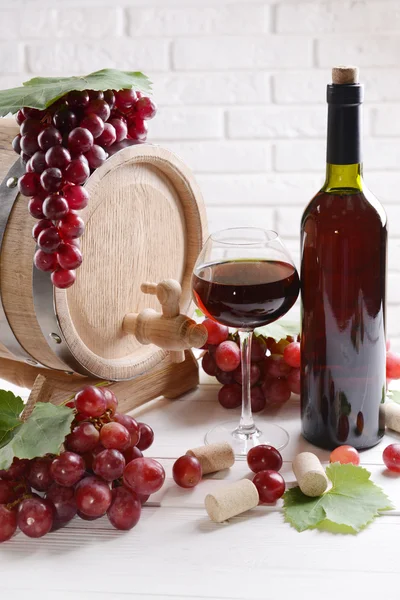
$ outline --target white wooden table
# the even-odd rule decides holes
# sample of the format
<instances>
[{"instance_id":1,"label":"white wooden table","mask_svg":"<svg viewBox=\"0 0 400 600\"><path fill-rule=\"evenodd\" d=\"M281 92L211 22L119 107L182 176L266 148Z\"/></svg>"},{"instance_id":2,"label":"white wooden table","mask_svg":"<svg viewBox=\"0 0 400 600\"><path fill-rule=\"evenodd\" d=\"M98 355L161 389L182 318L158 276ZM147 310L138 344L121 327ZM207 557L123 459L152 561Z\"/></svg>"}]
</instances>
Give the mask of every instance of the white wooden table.
<instances>
[{"instance_id":1,"label":"white wooden table","mask_svg":"<svg viewBox=\"0 0 400 600\"><path fill-rule=\"evenodd\" d=\"M103 600L131 598L147 600L218 600L270 600L293 599L354 600L400 600L400 477L386 472L381 459L384 447L400 437L386 435L380 445L362 454L362 464L371 471L373 480L384 488L397 509L386 513L357 536L334 535L317 531L298 533L283 521L280 502L276 507L261 506L224 524L214 524L207 517L203 504L205 495L230 480L236 480L250 475L245 461L238 461L230 471L209 476L191 491L178 488L171 478L171 469L175 458L185 453L188 448L202 444L204 433L213 425L239 413L239 409L228 412L220 407L216 399L218 386L204 384L181 400L170 401L159 399L132 413L149 423L155 429L155 443L145 454L159 459L167 470L165 486L144 507L140 523L130 532L115 531L105 517L89 523L76 518L66 527L37 540L29 539L20 533L11 541L0 546L0 599L18 600L41 599L45 600L88 599ZM299 436L299 401L294 399L278 411L258 416L259 424L268 419L284 425L290 434L290 443L283 451L284 464L282 471L288 485L295 483L290 461L300 450L311 449L327 462L328 453L314 448Z\"/></svg>"}]
</instances>

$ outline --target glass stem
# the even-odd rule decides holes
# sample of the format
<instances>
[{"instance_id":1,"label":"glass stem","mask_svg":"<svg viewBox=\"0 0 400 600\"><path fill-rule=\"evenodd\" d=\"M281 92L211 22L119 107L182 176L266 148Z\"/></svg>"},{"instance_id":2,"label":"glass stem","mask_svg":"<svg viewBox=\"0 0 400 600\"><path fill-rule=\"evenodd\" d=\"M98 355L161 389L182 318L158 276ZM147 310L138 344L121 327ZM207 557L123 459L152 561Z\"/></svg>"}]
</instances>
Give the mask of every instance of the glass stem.
<instances>
[{"instance_id":1,"label":"glass stem","mask_svg":"<svg viewBox=\"0 0 400 600\"><path fill-rule=\"evenodd\" d=\"M253 419L251 404L251 383L250 379L251 359L251 347L253 332L251 331L239 331L241 354L242 384L242 410L241 417L238 429L239 433L250 434L254 433L256 429Z\"/></svg>"}]
</instances>

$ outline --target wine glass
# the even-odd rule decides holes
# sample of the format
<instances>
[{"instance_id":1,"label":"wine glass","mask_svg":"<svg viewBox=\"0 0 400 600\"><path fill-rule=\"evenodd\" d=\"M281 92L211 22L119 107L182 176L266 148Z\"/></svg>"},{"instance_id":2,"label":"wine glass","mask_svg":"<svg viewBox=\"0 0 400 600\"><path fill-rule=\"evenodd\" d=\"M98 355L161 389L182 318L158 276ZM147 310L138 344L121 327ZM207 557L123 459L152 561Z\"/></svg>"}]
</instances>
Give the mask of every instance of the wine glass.
<instances>
[{"instance_id":1,"label":"wine glass","mask_svg":"<svg viewBox=\"0 0 400 600\"><path fill-rule=\"evenodd\" d=\"M192 277L192 287L194 299L200 310L209 318L220 324L238 329L240 344L242 379L242 410L239 424L233 421L224 423L215 427L206 434L205 443L228 441L232 446L237 456L245 456L250 448L261 443L267 443L280 450L288 443L289 437L287 431L277 425L264 423L261 430L255 425L252 414L250 377L252 336L255 328L271 323L287 313L296 301L299 291L299 277L291 257L276 232L259 228L242 227L223 230L214 233L208 238L197 260Z\"/></svg>"}]
</instances>

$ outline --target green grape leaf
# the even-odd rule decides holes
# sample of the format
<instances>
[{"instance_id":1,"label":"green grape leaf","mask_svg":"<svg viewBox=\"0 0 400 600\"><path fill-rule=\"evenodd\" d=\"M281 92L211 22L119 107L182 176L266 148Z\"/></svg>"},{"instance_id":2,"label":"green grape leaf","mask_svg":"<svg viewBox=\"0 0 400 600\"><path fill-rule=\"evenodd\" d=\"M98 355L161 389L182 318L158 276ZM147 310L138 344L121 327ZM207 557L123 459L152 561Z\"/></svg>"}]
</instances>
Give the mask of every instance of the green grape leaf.
<instances>
[{"instance_id":1,"label":"green grape leaf","mask_svg":"<svg viewBox=\"0 0 400 600\"><path fill-rule=\"evenodd\" d=\"M130 88L147 93L151 93L151 83L147 76L140 72L121 71L114 69L104 69L85 76L43 78L44 77L35 77L24 83L21 87L0 91L0 118L10 113L13 114L23 107L30 107L40 109L45 109L67 93L74 90L83 90L87 89L99 91L104 91L110 89L118 90Z\"/></svg>"},{"instance_id":2,"label":"green grape leaf","mask_svg":"<svg viewBox=\"0 0 400 600\"><path fill-rule=\"evenodd\" d=\"M365 527L382 511L393 509L393 506L384 492L370 480L370 473L364 468L350 464L333 463L327 467L326 473L332 484L331 489L321 496L316 498L305 496L298 487L290 489L284 493L284 510L285 520L300 532L309 529L317 528L335 533L357 533Z\"/></svg>"},{"instance_id":3,"label":"green grape leaf","mask_svg":"<svg viewBox=\"0 0 400 600\"><path fill-rule=\"evenodd\" d=\"M62 406L56 406L50 403L37 403L34 408L30 417L11 433L13 434L9 442L0 449L0 469L7 469L11 464L14 457L31 459L49 454L58 454L66 436L70 433L70 429L74 416L74 411L68 407Z\"/></svg>"},{"instance_id":4,"label":"green grape leaf","mask_svg":"<svg viewBox=\"0 0 400 600\"><path fill-rule=\"evenodd\" d=\"M11 391L0 390L0 448L7 444L13 436L13 432L21 425L20 415L24 407L24 404L22 400L19 396L15 396Z\"/></svg>"},{"instance_id":5,"label":"green grape leaf","mask_svg":"<svg viewBox=\"0 0 400 600\"><path fill-rule=\"evenodd\" d=\"M255 335L262 335L265 337L271 337L278 341L281 339L285 339L288 336L297 337L300 332L300 326L298 322L281 319L280 320L270 324L255 329Z\"/></svg>"}]
</instances>

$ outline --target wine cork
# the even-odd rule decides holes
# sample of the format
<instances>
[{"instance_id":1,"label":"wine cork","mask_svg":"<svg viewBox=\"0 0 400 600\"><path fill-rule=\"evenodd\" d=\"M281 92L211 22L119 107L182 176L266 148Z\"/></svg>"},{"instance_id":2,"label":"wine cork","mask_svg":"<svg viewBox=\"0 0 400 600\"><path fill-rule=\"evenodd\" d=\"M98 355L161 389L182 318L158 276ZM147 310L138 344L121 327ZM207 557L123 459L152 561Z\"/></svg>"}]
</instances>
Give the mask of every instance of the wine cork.
<instances>
[{"instance_id":1,"label":"wine cork","mask_svg":"<svg viewBox=\"0 0 400 600\"><path fill-rule=\"evenodd\" d=\"M359 79L359 71L358 67L352 66L336 66L338 67L333 67L332 72L332 83L340 85L358 83Z\"/></svg>"},{"instance_id":2,"label":"wine cork","mask_svg":"<svg viewBox=\"0 0 400 600\"><path fill-rule=\"evenodd\" d=\"M227 442L223 442L202 446L197 448L191 449L186 452L186 455L193 456L198 459L201 465L203 475L216 472L230 467L234 464L235 460L233 449Z\"/></svg>"},{"instance_id":3,"label":"wine cork","mask_svg":"<svg viewBox=\"0 0 400 600\"><path fill-rule=\"evenodd\" d=\"M259 503L259 495L256 486L249 479L244 479L224 487L216 493L207 495L205 499L205 508L211 520L218 523L222 522L230 518L256 507Z\"/></svg>"},{"instance_id":4,"label":"wine cork","mask_svg":"<svg viewBox=\"0 0 400 600\"><path fill-rule=\"evenodd\" d=\"M385 421L386 426L390 429L400 433L400 404L393 402L389 402L382 405L383 411L384 411Z\"/></svg>"},{"instance_id":5,"label":"wine cork","mask_svg":"<svg viewBox=\"0 0 400 600\"><path fill-rule=\"evenodd\" d=\"M297 455L292 463L292 467L300 488L305 495L312 497L316 497L322 495L326 490L328 486L328 479L320 461L315 454L308 452L304 452Z\"/></svg>"}]
</instances>

